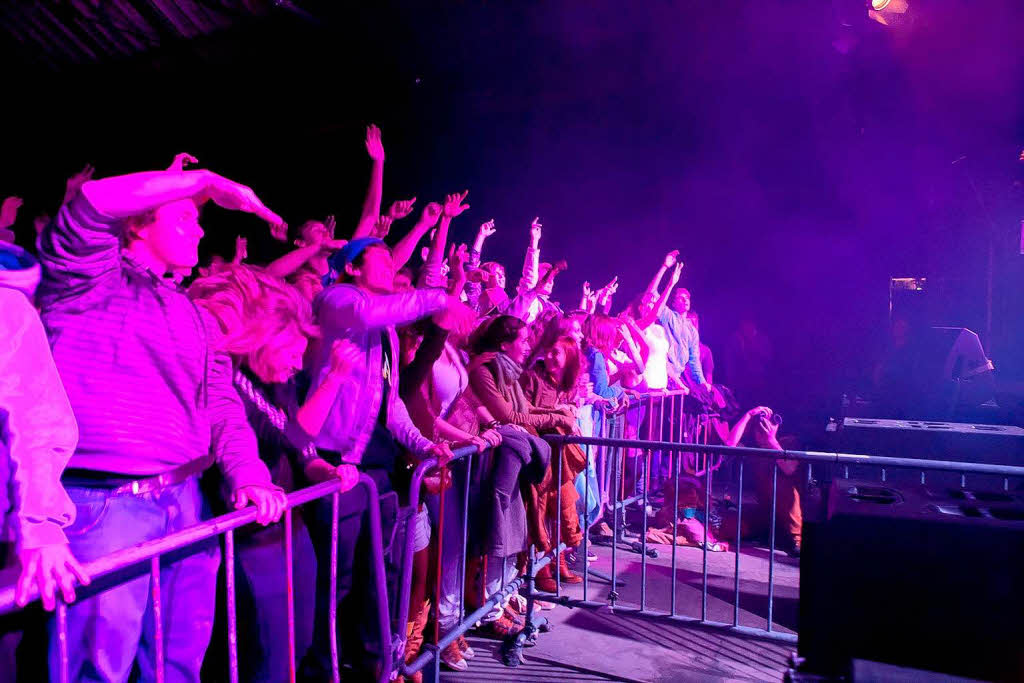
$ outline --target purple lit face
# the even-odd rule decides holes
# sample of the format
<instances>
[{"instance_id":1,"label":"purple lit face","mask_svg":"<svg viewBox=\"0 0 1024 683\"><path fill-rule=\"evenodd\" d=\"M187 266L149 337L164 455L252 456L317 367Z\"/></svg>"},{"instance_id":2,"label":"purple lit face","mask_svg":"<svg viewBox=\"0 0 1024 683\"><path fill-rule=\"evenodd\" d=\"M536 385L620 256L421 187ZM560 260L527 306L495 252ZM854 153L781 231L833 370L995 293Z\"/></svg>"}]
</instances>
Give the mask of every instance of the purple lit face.
<instances>
[{"instance_id":1,"label":"purple lit face","mask_svg":"<svg viewBox=\"0 0 1024 683\"><path fill-rule=\"evenodd\" d=\"M198 262L198 245L204 233L199 223L199 211L192 199L182 199L165 204L155 209L153 221L136 229L137 241L142 242L145 248L155 260L165 268L165 272L172 272L186 269L191 270Z\"/></svg>"},{"instance_id":2,"label":"purple lit face","mask_svg":"<svg viewBox=\"0 0 1024 683\"><path fill-rule=\"evenodd\" d=\"M303 357L309 341L294 326L288 329L278 334L256 352L250 360L250 368L264 381L270 383L285 383L303 368Z\"/></svg>"},{"instance_id":3,"label":"purple lit face","mask_svg":"<svg viewBox=\"0 0 1024 683\"><path fill-rule=\"evenodd\" d=\"M573 317L569 321L563 333L572 338L578 344L582 346L584 339L584 334L581 320L577 317Z\"/></svg>"},{"instance_id":4,"label":"purple lit face","mask_svg":"<svg viewBox=\"0 0 1024 683\"><path fill-rule=\"evenodd\" d=\"M359 266L351 265L346 266L346 270L357 286L370 292L382 294L393 293L395 281L395 269L390 249L378 244L367 248L362 255L362 261Z\"/></svg>"},{"instance_id":5,"label":"purple lit face","mask_svg":"<svg viewBox=\"0 0 1024 683\"><path fill-rule=\"evenodd\" d=\"M300 231L300 239L296 241L298 246L317 244L322 242L330 237L324 223L314 220L310 220L301 226Z\"/></svg>"},{"instance_id":6,"label":"purple lit face","mask_svg":"<svg viewBox=\"0 0 1024 683\"><path fill-rule=\"evenodd\" d=\"M502 349L511 359L520 364L524 363L530 352L530 327L524 325L519 331L515 339L502 345Z\"/></svg>"},{"instance_id":7,"label":"purple lit face","mask_svg":"<svg viewBox=\"0 0 1024 683\"><path fill-rule=\"evenodd\" d=\"M487 271L491 277L493 287L504 290L506 286L506 275L504 267L497 263L492 262L486 265Z\"/></svg>"},{"instance_id":8,"label":"purple lit face","mask_svg":"<svg viewBox=\"0 0 1024 683\"><path fill-rule=\"evenodd\" d=\"M677 288L673 293L670 302L671 309L685 316L690 311L691 303L691 299L690 292L684 288Z\"/></svg>"}]
</instances>

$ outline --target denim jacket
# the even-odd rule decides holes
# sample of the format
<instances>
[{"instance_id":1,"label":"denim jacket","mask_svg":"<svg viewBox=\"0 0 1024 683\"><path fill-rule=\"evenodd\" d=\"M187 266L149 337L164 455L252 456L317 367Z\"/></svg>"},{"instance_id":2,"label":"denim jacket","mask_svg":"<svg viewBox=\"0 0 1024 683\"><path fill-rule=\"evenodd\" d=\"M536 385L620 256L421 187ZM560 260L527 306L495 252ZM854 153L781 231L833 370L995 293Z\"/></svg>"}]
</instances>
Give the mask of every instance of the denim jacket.
<instances>
[{"instance_id":1,"label":"denim jacket","mask_svg":"<svg viewBox=\"0 0 1024 683\"><path fill-rule=\"evenodd\" d=\"M316 441L317 447L341 453L343 462L360 463L381 409L383 387L381 342L384 334L390 339L392 354L391 382L386 410L386 426L399 443L417 455L423 454L432 444L414 425L399 394L398 367L399 346L394 326L410 323L444 309L448 300L444 291L437 289L423 289L388 295L374 295L348 284L331 285L317 296L313 307L323 336L314 355L311 371L313 392L324 382L330 367L331 347L336 339L349 339L362 351L362 355L347 377Z\"/></svg>"}]
</instances>

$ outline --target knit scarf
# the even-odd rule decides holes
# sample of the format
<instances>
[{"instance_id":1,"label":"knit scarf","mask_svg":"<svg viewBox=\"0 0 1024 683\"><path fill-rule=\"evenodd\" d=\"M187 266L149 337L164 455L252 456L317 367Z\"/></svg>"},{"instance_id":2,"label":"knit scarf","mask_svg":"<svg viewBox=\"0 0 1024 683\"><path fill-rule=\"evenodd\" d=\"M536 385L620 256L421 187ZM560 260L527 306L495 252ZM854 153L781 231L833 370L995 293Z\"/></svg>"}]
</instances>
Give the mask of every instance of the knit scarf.
<instances>
[{"instance_id":1,"label":"knit scarf","mask_svg":"<svg viewBox=\"0 0 1024 683\"><path fill-rule=\"evenodd\" d=\"M250 379L240 370L236 370L234 376L234 385L244 399L248 400L259 412L266 416L269 422L281 433L285 434L288 418L286 412L275 406L268 401ZM314 444L311 441L302 451L303 460L319 457Z\"/></svg>"},{"instance_id":2,"label":"knit scarf","mask_svg":"<svg viewBox=\"0 0 1024 683\"><path fill-rule=\"evenodd\" d=\"M529 403L518 380L523 371L522 367L506 354L502 352L497 354L495 361L496 373L496 384L499 391L504 398L512 403L514 410L524 413L529 412Z\"/></svg>"}]
</instances>

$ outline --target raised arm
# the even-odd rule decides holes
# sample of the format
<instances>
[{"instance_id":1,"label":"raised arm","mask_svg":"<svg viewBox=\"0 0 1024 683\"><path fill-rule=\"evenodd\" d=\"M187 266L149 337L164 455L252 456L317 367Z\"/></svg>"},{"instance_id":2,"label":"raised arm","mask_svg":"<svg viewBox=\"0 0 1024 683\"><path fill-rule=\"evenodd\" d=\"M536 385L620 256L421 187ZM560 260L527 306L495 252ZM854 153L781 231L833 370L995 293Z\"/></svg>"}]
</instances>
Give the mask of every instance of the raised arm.
<instances>
[{"instance_id":1,"label":"raised arm","mask_svg":"<svg viewBox=\"0 0 1024 683\"><path fill-rule=\"evenodd\" d=\"M493 219L480 225L469 255L466 271L469 279L465 287L468 304L475 310L480 310L480 299L483 289L482 277L483 273L480 269L483 248L485 240L496 232ZM474 273L471 278L468 273Z\"/></svg>"},{"instance_id":2,"label":"raised arm","mask_svg":"<svg viewBox=\"0 0 1024 683\"><path fill-rule=\"evenodd\" d=\"M383 185L383 168L385 156L380 129L375 125L371 124L367 129L366 136L366 148L372 162L370 181L359 222L353 235L353 239L369 236L372 232L381 212L381 208Z\"/></svg>"},{"instance_id":3,"label":"raised arm","mask_svg":"<svg viewBox=\"0 0 1024 683\"><path fill-rule=\"evenodd\" d=\"M613 298L618 288L618 279L615 275L612 280L605 287L598 291L597 301L595 301L594 310L590 311L591 313L595 312L597 308L600 308L604 315L609 315L612 305Z\"/></svg>"},{"instance_id":4,"label":"raised arm","mask_svg":"<svg viewBox=\"0 0 1024 683\"><path fill-rule=\"evenodd\" d=\"M683 263L675 263L669 284L664 289L652 309L639 322L640 328L645 329L658 320L668 301L672 291L680 279Z\"/></svg>"},{"instance_id":5,"label":"raised arm","mask_svg":"<svg viewBox=\"0 0 1024 683\"><path fill-rule=\"evenodd\" d=\"M396 271L405 266L411 258L419 242L438 222L443 210L440 204L432 202L424 207L420 218L411 230L397 243L392 252L393 265Z\"/></svg>"},{"instance_id":6,"label":"raised arm","mask_svg":"<svg viewBox=\"0 0 1024 683\"><path fill-rule=\"evenodd\" d=\"M430 248L421 276L421 281L430 282L439 281L442 276L442 266L451 222L453 218L458 216L471 207L467 204L463 204L469 190L466 191L447 195L443 208L438 228L434 235Z\"/></svg>"},{"instance_id":7,"label":"raised arm","mask_svg":"<svg viewBox=\"0 0 1024 683\"><path fill-rule=\"evenodd\" d=\"M359 350L351 341L339 339L334 342L331 351L329 368L324 380L311 394L304 405L298 409L295 418L302 430L315 439L319 434L340 392L345 379L349 376L350 371L359 358Z\"/></svg>"},{"instance_id":8,"label":"raised arm","mask_svg":"<svg viewBox=\"0 0 1024 683\"><path fill-rule=\"evenodd\" d=\"M40 257L44 267L44 278L39 295L45 304L48 299L74 296L91 287L100 279L119 272L123 219L148 212L170 202L187 199L199 202L210 199L225 208L253 213L270 223L273 236L283 238L286 227L281 218L267 208L250 189L207 170L178 172L158 171L138 173L85 182L72 200L61 207L56 218L44 229L40 239Z\"/></svg>"},{"instance_id":9,"label":"raised arm","mask_svg":"<svg viewBox=\"0 0 1024 683\"><path fill-rule=\"evenodd\" d=\"M526 253L521 279L518 285L518 290L521 295L535 290L539 279L539 266L540 262L539 243L542 236L542 225L537 217L531 222L530 237L530 245Z\"/></svg>"},{"instance_id":10,"label":"raised arm","mask_svg":"<svg viewBox=\"0 0 1024 683\"><path fill-rule=\"evenodd\" d=\"M665 273L676 264L679 252L678 250L673 250L667 254L665 258L649 284L645 292L645 296L657 296L658 288Z\"/></svg>"}]
</instances>

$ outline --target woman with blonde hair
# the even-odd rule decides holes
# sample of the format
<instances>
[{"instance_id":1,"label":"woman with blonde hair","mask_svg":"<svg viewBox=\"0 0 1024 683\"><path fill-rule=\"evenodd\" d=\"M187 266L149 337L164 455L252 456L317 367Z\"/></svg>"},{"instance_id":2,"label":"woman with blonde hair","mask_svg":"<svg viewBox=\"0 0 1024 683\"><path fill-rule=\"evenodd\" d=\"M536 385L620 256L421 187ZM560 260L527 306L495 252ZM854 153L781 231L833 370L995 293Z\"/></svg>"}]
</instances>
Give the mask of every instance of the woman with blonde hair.
<instances>
[{"instance_id":1,"label":"woman with blonde hair","mask_svg":"<svg viewBox=\"0 0 1024 683\"><path fill-rule=\"evenodd\" d=\"M301 391L296 380L308 342L318 336L309 302L294 287L258 268L233 263L193 282L187 293L196 305L208 311L220 327L219 347L234 360L233 382L243 405L262 459L271 471L275 483L287 491L338 477L344 482L343 491L353 488L360 474L353 465L329 463L319 455L312 443L349 376L357 351L350 343L339 342L334 348L329 376L300 407ZM255 681L279 680L288 668L287 652L276 646L287 638L284 618L269 618L281 608L277 593L282 577L273 577L261 563L260 547L279 541L280 527L272 527L263 532L239 538L238 565L242 594L241 608L253 609L259 617L240 621L260 630L239 641L253 644L253 650L240 659L248 669L243 678ZM295 525L293 544L296 550L296 572L314 574L311 542L302 525ZM308 635L312 629L312 614L300 609L296 616L309 622L295 633ZM296 605L313 605L315 598L311 589L307 596L297 596ZM298 593L314 584L312 575L307 581L295 581Z\"/></svg>"}]
</instances>

